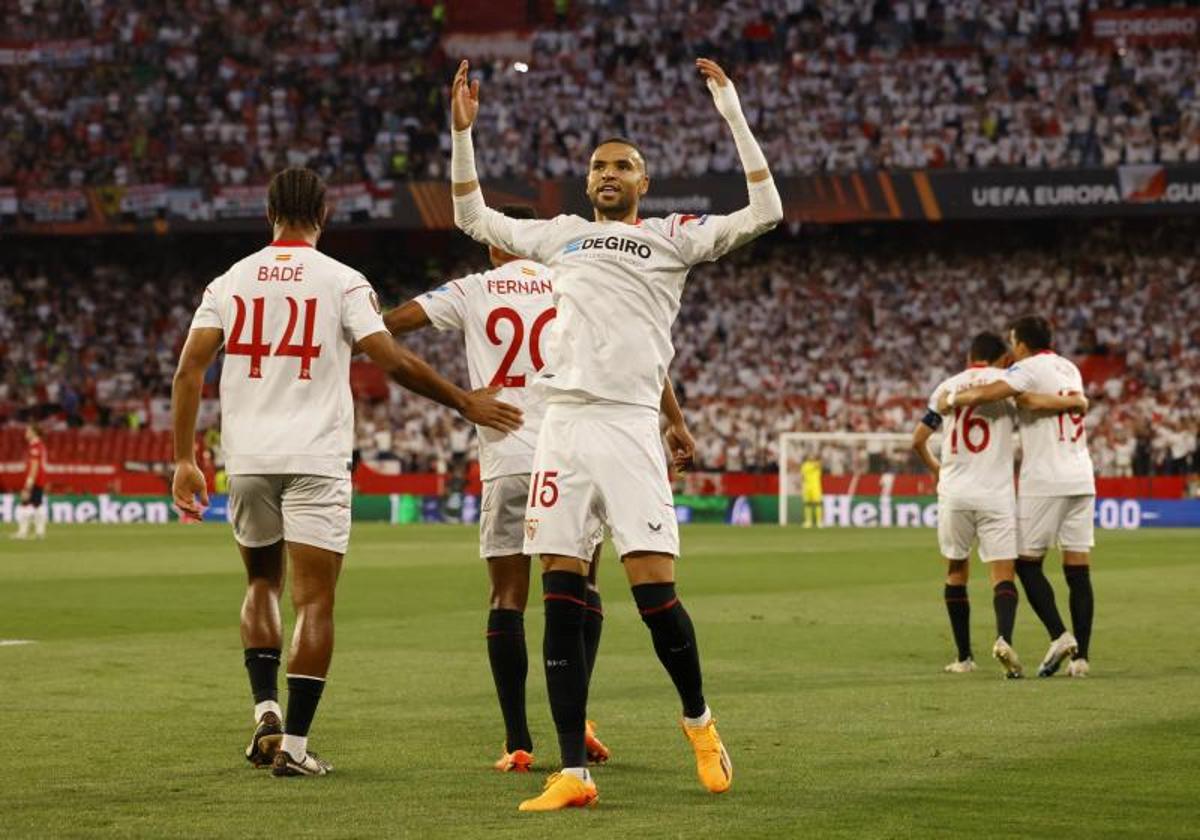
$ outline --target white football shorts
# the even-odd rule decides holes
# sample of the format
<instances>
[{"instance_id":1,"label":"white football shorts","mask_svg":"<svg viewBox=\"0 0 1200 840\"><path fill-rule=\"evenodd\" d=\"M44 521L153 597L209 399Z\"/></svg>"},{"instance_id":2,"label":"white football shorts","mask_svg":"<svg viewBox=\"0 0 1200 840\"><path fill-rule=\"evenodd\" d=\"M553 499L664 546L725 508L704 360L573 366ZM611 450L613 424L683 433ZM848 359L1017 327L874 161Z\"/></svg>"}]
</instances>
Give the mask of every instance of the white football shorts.
<instances>
[{"instance_id":1,"label":"white football shorts","mask_svg":"<svg viewBox=\"0 0 1200 840\"><path fill-rule=\"evenodd\" d=\"M608 525L619 557L639 550L679 556L678 528L657 411L648 407L613 403L549 403L540 429L525 517L524 554L559 554L589 560L603 537L603 526Z\"/></svg>"},{"instance_id":2,"label":"white football shorts","mask_svg":"<svg viewBox=\"0 0 1200 840\"><path fill-rule=\"evenodd\" d=\"M1017 524L1015 511L996 511L952 508L939 501L938 512L938 540L941 553L946 559L957 560L968 559L977 539L979 559L985 563L1003 560L1015 560L1017 556Z\"/></svg>"},{"instance_id":3,"label":"white football shorts","mask_svg":"<svg viewBox=\"0 0 1200 840\"><path fill-rule=\"evenodd\" d=\"M1021 557L1041 557L1052 547L1057 546L1066 551L1089 552L1094 545L1095 495L1029 497L1018 495L1018 524Z\"/></svg>"},{"instance_id":4,"label":"white football shorts","mask_svg":"<svg viewBox=\"0 0 1200 840\"><path fill-rule=\"evenodd\" d=\"M237 543L250 548L270 545L280 540L304 544L344 554L348 546L351 520L351 482L349 477L339 478L310 475L234 475L229 478L229 516Z\"/></svg>"},{"instance_id":5,"label":"white football shorts","mask_svg":"<svg viewBox=\"0 0 1200 840\"><path fill-rule=\"evenodd\" d=\"M522 554L524 550L524 521L529 492L530 474L515 474L489 479L483 482L480 515L480 558L497 557Z\"/></svg>"}]
</instances>

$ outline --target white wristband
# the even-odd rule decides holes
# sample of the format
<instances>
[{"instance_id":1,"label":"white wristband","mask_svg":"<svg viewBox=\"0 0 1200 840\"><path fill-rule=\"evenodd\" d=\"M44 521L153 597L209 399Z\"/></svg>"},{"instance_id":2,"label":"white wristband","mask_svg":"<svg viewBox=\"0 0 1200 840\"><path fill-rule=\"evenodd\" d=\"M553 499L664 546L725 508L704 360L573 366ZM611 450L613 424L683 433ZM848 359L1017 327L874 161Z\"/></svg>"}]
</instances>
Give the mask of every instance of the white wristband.
<instances>
[{"instance_id":1,"label":"white wristband","mask_svg":"<svg viewBox=\"0 0 1200 840\"><path fill-rule=\"evenodd\" d=\"M452 149L450 173L452 183L467 183L478 180L475 162L471 129L468 128L462 131L452 130Z\"/></svg>"},{"instance_id":2,"label":"white wristband","mask_svg":"<svg viewBox=\"0 0 1200 840\"><path fill-rule=\"evenodd\" d=\"M950 407L956 407L956 402L957 392L951 391L949 396L948 403Z\"/></svg>"}]
</instances>

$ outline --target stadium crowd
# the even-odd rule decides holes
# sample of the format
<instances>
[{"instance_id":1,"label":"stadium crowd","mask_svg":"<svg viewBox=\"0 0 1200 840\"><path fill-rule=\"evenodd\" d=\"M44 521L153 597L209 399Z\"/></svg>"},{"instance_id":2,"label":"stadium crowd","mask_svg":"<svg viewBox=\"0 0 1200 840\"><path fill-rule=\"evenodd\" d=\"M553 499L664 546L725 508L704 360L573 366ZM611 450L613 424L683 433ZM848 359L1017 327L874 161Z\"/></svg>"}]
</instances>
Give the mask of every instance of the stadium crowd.
<instances>
[{"instance_id":1,"label":"stadium crowd","mask_svg":"<svg viewBox=\"0 0 1200 840\"><path fill-rule=\"evenodd\" d=\"M567 23L534 29L523 73L512 60L477 62L486 85L479 125L478 166L484 177L577 175L598 138L622 132L642 144L657 176L734 172L737 157L690 62L698 54L727 61L776 175L886 167L1055 167L1200 160L1197 50L1182 47L1114 51L1081 47L1080 32L1090 10L1147 4L1090 0L689 0L595 0L574 3ZM0 67L0 184L28 188L144 183L199 187L264 183L271 172L287 164L310 165L333 183L446 176L445 96L450 64L441 47L444 3L319 0L246 8L219 0L87 3L65 0L36 3L7 1L5 38L13 54Z\"/></svg>"},{"instance_id":2,"label":"stadium crowd","mask_svg":"<svg viewBox=\"0 0 1200 840\"><path fill-rule=\"evenodd\" d=\"M895 236L869 247L811 239L766 241L745 253L697 269L687 287L674 335L678 352L671 372L699 444L698 466L707 470L774 470L780 432L840 430L909 432L935 383L961 367L970 335L987 327L1003 333L1010 319L1033 308L1056 322L1058 350L1071 357L1091 360L1089 428L1094 457L1102 473L1200 472L1197 436L1200 426L1200 271L1193 222L1151 236L1097 224L1070 249L995 246L981 250L914 246ZM45 415L49 426L167 426L171 376L199 293L208 279L186 260L159 274L157 267L131 273L130 262L77 261L39 249L0 268L0 423ZM367 461L394 472L441 470L473 451L472 430L439 407L393 388L388 399L358 405L358 447ZM372 277L384 300L398 303L443 279L481 268L475 251L469 259L428 265L419 276L399 275L395 260ZM429 330L406 340L435 367L466 384L461 337ZM215 404L201 414L215 423Z\"/></svg>"}]
</instances>

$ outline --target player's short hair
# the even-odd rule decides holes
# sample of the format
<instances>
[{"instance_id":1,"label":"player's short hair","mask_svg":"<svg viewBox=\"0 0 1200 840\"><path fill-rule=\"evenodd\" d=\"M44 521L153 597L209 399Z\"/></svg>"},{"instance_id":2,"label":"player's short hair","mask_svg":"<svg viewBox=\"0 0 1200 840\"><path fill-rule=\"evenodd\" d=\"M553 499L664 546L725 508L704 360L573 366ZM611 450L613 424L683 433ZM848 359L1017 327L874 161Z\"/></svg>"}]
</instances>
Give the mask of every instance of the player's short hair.
<instances>
[{"instance_id":1,"label":"player's short hair","mask_svg":"<svg viewBox=\"0 0 1200 840\"><path fill-rule=\"evenodd\" d=\"M992 332L983 332L976 335L972 340L969 352L969 357L972 361L979 362L994 363L1008 352L1007 343L998 335Z\"/></svg>"},{"instance_id":2,"label":"player's short hair","mask_svg":"<svg viewBox=\"0 0 1200 840\"><path fill-rule=\"evenodd\" d=\"M538 214L535 208L529 205L512 203L504 205L497 208L500 213L508 218L519 219L534 220L539 218Z\"/></svg>"},{"instance_id":3,"label":"player's short hair","mask_svg":"<svg viewBox=\"0 0 1200 840\"><path fill-rule=\"evenodd\" d=\"M284 223L318 230L324 224L326 187L320 176L311 169L300 167L289 167L275 174L271 180L268 189L268 213L274 224Z\"/></svg>"},{"instance_id":4,"label":"player's short hair","mask_svg":"<svg viewBox=\"0 0 1200 840\"><path fill-rule=\"evenodd\" d=\"M41 431L39 425L34 421L28 421L26 425L27 429L32 432L36 436L40 437Z\"/></svg>"},{"instance_id":5,"label":"player's short hair","mask_svg":"<svg viewBox=\"0 0 1200 840\"><path fill-rule=\"evenodd\" d=\"M1050 350L1053 340L1053 330L1046 318L1034 315L1026 315L1014 321L1011 327L1015 341L1023 343L1032 351Z\"/></svg>"},{"instance_id":6,"label":"player's short hair","mask_svg":"<svg viewBox=\"0 0 1200 840\"><path fill-rule=\"evenodd\" d=\"M603 145L610 144L620 144L629 147L635 151L641 159L643 163L643 167L646 168L646 159L645 155L639 146L633 141L624 136L614 135L601 140L600 142L596 144L596 149Z\"/></svg>"}]
</instances>

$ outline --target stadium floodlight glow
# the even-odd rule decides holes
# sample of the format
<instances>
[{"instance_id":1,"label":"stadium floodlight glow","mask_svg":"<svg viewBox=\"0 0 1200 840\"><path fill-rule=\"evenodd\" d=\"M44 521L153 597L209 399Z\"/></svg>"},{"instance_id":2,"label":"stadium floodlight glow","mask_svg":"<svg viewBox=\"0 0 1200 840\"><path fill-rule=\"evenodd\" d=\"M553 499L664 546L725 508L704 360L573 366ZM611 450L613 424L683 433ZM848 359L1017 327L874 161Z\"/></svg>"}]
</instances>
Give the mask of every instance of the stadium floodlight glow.
<instances>
[{"instance_id":1,"label":"stadium floodlight glow","mask_svg":"<svg viewBox=\"0 0 1200 840\"><path fill-rule=\"evenodd\" d=\"M516 61L512 66L513 70L519 73L524 73L528 71L529 67L527 63L520 61Z\"/></svg>"}]
</instances>

